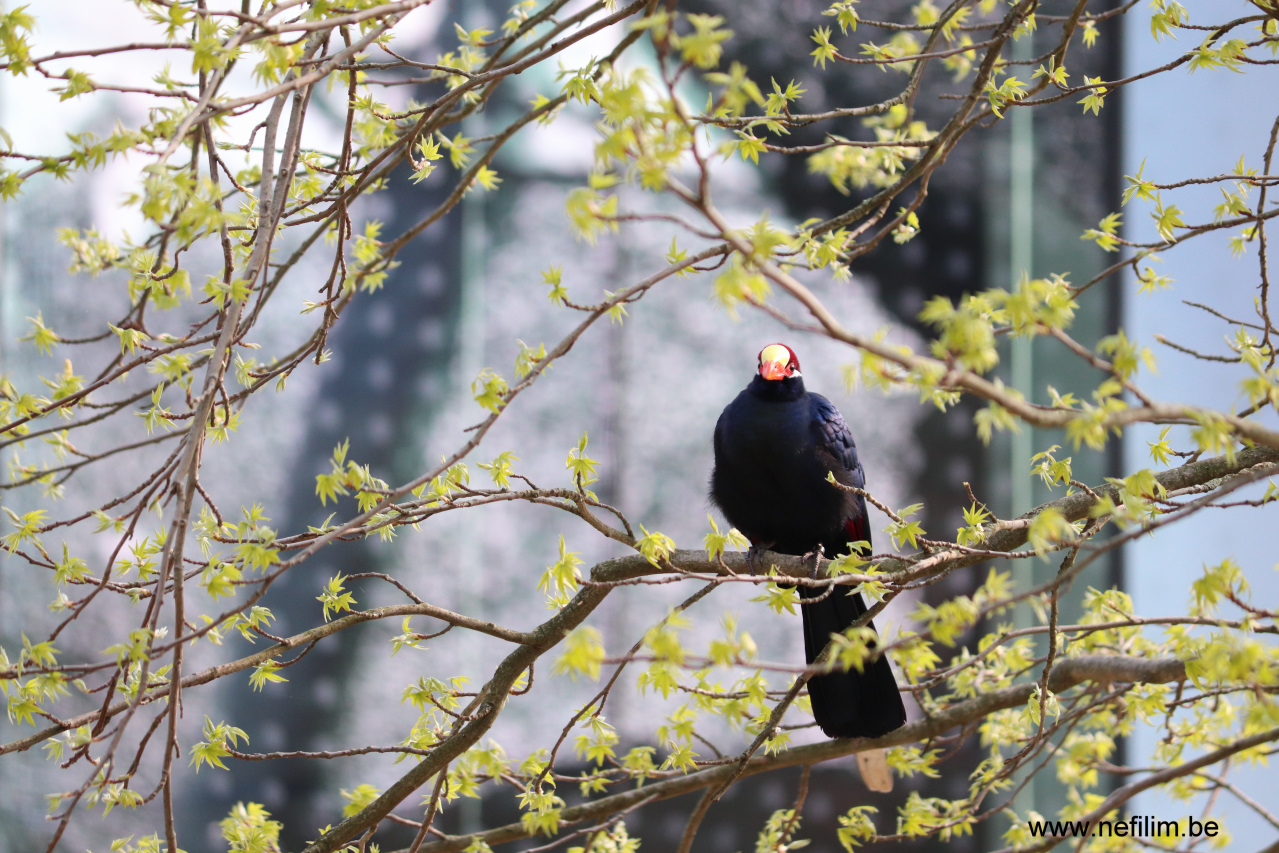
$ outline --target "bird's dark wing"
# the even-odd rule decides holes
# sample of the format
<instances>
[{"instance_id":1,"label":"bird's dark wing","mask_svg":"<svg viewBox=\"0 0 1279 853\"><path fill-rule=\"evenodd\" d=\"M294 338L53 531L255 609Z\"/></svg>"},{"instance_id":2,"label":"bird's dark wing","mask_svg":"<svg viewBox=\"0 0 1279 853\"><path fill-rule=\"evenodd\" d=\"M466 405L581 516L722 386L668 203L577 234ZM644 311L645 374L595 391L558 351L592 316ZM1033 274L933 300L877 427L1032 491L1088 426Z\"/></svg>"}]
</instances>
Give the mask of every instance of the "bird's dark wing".
<instances>
[{"instance_id":1,"label":"bird's dark wing","mask_svg":"<svg viewBox=\"0 0 1279 853\"><path fill-rule=\"evenodd\" d=\"M865 473L859 458L851 432L838 408L821 394L810 394L815 438L820 456L842 485L865 488ZM842 539L832 554L831 545L827 544L828 556L843 552L850 541L872 542L865 501L861 495L845 494L845 508L841 519Z\"/></svg>"},{"instance_id":2,"label":"bird's dark wing","mask_svg":"<svg viewBox=\"0 0 1279 853\"><path fill-rule=\"evenodd\" d=\"M905 721L904 706L888 659L882 655L859 671L854 669L815 676L807 683L815 718L825 733L833 737L876 737L900 727ZM836 407L822 395L810 394L811 424L817 459L842 485L865 488L865 477L849 427ZM828 593L812 587L799 587L802 599L819 599L803 605L806 658L812 664L834 634L840 634L864 617L867 609L860 594L841 588ZM864 496L842 491L838 522L822 536L828 558L845 552L849 542L871 541ZM869 548L862 552L869 557Z\"/></svg>"},{"instance_id":3,"label":"bird's dark wing","mask_svg":"<svg viewBox=\"0 0 1279 853\"><path fill-rule=\"evenodd\" d=\"M864 487L864 473L859 460L852 435L843 417L835 405L822 395L810 393L814 427L818 445L823 451L831 456L836 464L836 476L840 477L840 470L851 473L856 482L849 484Z\"/></svg>"}]
</instances>

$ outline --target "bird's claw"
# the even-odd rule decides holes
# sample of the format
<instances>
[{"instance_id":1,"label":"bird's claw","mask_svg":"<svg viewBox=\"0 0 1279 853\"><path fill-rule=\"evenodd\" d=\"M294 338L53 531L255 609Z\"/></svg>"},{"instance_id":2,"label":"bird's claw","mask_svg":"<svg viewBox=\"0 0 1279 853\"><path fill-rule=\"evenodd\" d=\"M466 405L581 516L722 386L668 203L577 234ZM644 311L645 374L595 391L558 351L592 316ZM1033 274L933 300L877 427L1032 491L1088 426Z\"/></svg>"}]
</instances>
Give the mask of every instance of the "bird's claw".
<instances>
[{"instance_id":1,"label":"bird's claw","mask_svg":"<svg viewBox=\"0 0 1279 853\"><path fill-rule=\"evenodd\" d=\"M747 552L747 565L751 576L757 576L761 573L760 568L763 553L768 550L771 543L765 544L760 544L752 542Z\"/></svg>"},{"instance_id":2,"label":"bird's claw","mask_svg":"<svg viewBox=\"0 0 1279 853\"><path fill-rule=\"evenodd\" d=\"M824 547L819 544L817 548L810 552L804 555L803 560L808 561L811 557L811 568L807 569L809 578L814 580L818 579L820 562L821 557L824 556Z\"/></svg>"}]
</instances>

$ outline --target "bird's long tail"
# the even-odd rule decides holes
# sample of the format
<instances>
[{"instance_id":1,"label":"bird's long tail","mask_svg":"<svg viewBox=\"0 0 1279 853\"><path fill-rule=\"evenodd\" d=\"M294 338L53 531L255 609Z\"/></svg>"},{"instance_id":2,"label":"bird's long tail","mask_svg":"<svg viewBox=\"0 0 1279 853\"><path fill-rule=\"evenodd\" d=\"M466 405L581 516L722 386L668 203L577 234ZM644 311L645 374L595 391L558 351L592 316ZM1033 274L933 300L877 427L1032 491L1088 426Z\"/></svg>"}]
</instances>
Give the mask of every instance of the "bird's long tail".
<instances>
[{"instance_id":1,"label":"bird's long tail","mask_svg":"<svg viewBox=\"0 0 1279 853\"><path fill-rule=\"evenodd\" d=\"M901 727L906 719L903 703L887 657L881 656L873 662L868 662L861 673L855 669L816 676L807 682L813 713L821 729L830 737L877 737ZM836 587L828 597L802 607L806 656L810 665L825 647L833 633L841 633L865 614L867 609L859 593L846 594L845 588ZM808 599L819 597L823 590L800 586L801 597Z\"/></svg>"}]
</instances>

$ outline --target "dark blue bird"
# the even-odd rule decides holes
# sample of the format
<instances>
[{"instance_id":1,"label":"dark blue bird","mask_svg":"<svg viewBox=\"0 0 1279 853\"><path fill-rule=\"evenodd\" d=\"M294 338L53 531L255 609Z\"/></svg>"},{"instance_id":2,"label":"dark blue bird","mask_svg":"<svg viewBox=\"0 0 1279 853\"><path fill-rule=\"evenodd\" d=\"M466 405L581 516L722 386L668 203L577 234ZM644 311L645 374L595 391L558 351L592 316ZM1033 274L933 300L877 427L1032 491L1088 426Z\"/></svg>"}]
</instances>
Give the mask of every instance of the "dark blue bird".
<instances>
[{"instance_id":1,"label":"dark blue bird","mask_svg":"<svg viewBox=\"0 0 1279 853\"><path fill-rule=\"evenodd\" d=\"M770 344L760 352L757 376L722 412L714 433L715 467L711 476L710 496L728 521L749 539L753 548L803 556L821 549L829 559L848 552L850 542L871 541L864 497L837 488L827 480L829 472L843 485L864 488L865 479L851 433L837 408L826 397L806 391L796 354L785 344ZM867 663L863 671L835 672L810 678L808 685L813 712L819 726L830 737L876 737L898 728L906 722L903 702L886 656ZM867 612L861 595L838 586L825 599L802 606L806 657L811 664L835 633L842 633ZM801 599L819 598L824 591L801 585Z\"/></svg>"}]
</instances>

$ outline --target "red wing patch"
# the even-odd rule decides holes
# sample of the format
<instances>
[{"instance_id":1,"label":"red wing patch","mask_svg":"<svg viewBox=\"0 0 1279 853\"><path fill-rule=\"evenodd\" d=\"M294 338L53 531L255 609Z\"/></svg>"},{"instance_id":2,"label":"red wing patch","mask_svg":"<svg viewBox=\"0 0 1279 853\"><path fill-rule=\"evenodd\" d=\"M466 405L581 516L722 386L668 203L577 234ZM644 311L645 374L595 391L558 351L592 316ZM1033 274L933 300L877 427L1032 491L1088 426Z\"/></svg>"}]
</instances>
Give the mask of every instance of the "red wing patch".
<instances>
[{"instance_id":1,"label":"red wing patch","mask_svg":"<svg viewBox=\"0 0 1279 853\"><path fill-rule=\"evenodd\" d=\"M846 520L844 523L844 530L848 538L848 542L870 541L866 531L866 520L864 516L858 516Z\"/></svg>"}]
</instances>

